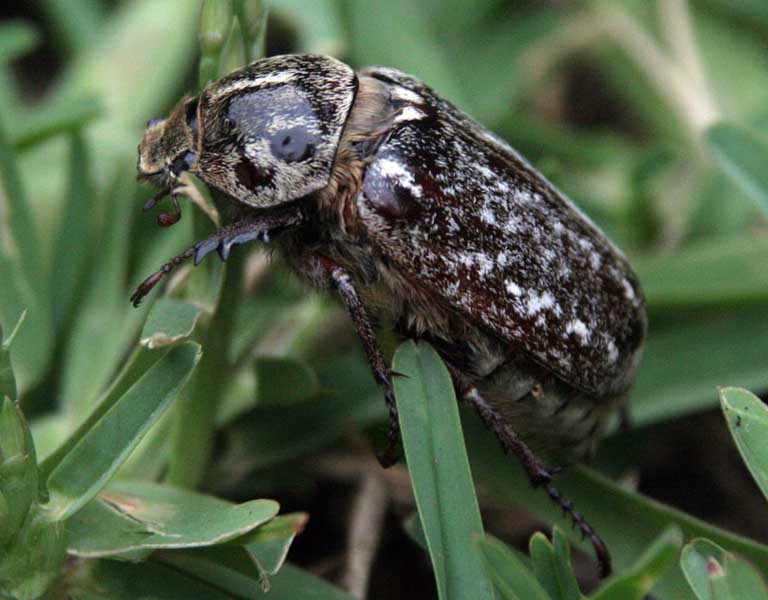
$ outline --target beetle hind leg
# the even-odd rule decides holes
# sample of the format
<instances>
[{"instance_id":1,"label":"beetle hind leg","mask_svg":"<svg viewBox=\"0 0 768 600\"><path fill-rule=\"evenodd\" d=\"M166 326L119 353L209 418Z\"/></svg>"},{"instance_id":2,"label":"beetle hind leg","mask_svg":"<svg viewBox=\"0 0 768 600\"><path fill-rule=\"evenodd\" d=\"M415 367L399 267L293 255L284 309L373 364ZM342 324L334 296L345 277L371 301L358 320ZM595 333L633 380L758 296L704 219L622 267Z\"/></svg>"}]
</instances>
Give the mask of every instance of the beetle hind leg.
<instances>
[{"instance_id":1,"label":"beetle hind leg","mask_svg":"<svg viewBox=\"0 0 768 600\"><path fill-rule=\"evenodd\" d=\"M611 572L611 557L605 544L593 528L575 508L573 502L562 495L552 482L553 476L557 471L546 466L504 420L500 414L482 397L475 386L460 383L461 398L473 406L485 424L496 436L506 453L514 455L520 461L533 485L543 487L552 501L562 509L564 514L567 514L575 526L579 528L583 538L588 538L594 549L600 565L601 577L607 577Z\"/></svg>"}]
</instances>

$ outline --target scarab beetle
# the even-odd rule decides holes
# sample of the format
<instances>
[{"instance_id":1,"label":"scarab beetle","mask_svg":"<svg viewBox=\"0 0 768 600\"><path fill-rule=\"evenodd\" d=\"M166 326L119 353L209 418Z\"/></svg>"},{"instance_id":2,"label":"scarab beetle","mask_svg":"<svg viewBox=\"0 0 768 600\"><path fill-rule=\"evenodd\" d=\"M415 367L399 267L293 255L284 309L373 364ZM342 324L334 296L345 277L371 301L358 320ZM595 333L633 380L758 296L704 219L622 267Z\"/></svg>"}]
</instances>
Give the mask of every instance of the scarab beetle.
<instances>
[{"instance_id":1,"label":"scarab beetle","mask_svg":"<svg viewBox=\"0 0 768 600\"><path fill-rule=\"evenodd\" d=\"M357 328L377 382L382 386L391 415L390 442L382 461L392 461L399 432L389 369L377 345L372 319L406 337L431 341L448 365L460 396L474 406L506 450L520 458L532 481L545 487L552 499L561 504L593 543L605 572L610 570L609 555L599 537L552 485L551 474L534 452L561 462L586 457L592 452L606 415L624 399L634 379L646 330L644 299L638 280L621 252L561 193L514 150L411 75L389 68L368 68L357 72L332 57L292 54L259 60L209 85L197 98L183 98L167 119L150 121L139 147L138 176L163 190L147 206L174 192L180 174L188 170L240 206L242 217L173 259L141 284L131 300L136 305L165 274L192 256L196 264L215 249L225 261L234 245L258 239L274 243L295 272L316 288L335 288ZM161 214L162 225L177 221L178 212Z\"/></svg>"}]
</instances>

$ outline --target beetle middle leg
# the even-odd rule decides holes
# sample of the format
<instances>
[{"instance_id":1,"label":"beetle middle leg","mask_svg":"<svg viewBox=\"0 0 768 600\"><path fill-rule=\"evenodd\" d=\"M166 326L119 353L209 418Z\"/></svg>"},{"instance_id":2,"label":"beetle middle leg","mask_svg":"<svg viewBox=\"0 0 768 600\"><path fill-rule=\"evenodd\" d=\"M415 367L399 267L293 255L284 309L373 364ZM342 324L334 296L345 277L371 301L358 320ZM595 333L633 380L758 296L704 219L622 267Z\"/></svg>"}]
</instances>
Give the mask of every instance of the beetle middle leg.
<instances>
[{"instance_id":1,"label":"beetle middle leg","mask_svg":"<svg viewBox=\"0 0 768 600\"><path fill-rule=\"evenodd\" d=\"M562 509L579 529L583 536L590 540L599 561L602 578L611 575L611 557L605 544L592 527L575 508L573 502L562 495L552 482L554 471L546 466L504 420L500 414L484 399L475 386L464 382L456 372L452 370L462 400L472 405L486 425L495 435L506 453L511 453L519 460L533 485L544 488L552 501Z\"/></svg>"},{"instance_id":2,"label":"beetle middle leg","mask_svg":"<svg viewBox=\"0 0 768 600\"><path fill-rule=\"evenodd\" d=\"M392 385L392 374L377 343L373 327L362 302L348 272L340 266L325 257L318 257L317 260L339 294L351 318L363 345L364 350L375 379L384 391L385 399L390 419L390 426L387 436L387 445L383 452L379 452L377 456L381 465L385 468L397 463L397 451L400 433L397 408Z\"/></svg>"}]
</instances>

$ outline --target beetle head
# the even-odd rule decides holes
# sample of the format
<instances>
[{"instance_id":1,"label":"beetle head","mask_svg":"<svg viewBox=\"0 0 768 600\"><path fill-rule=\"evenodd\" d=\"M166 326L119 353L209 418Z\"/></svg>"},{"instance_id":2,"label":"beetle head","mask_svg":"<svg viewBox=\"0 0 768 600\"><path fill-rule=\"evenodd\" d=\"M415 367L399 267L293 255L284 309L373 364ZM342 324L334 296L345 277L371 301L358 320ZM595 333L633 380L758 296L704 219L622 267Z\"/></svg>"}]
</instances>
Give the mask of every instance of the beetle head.
<instances>
[{"instance_id":1,"label":"beetle head","mask_svg":"<svg viewBox=\"0 0 768 600\"><path fill-rule=\"evenodd\" d=\"M176 181L183 172L193 168L196 161L197 113L197 98L184 98L176 106L168 118L162 119L152 119L147 123L144 135L138 147L137 178L169 192L176 185Z\"/></svg>"}]
</instances>

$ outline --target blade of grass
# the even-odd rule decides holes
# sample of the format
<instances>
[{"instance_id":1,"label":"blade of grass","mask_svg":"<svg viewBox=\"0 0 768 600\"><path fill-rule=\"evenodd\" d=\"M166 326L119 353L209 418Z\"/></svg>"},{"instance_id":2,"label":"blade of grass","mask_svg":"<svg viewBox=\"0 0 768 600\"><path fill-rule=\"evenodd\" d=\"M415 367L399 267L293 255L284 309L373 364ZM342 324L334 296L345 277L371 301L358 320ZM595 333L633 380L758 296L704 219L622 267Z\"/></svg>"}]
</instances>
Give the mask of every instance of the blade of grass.
<instances>
[{"instance_id":1,"label":"blade of grass","mask_svg":"<svg viewBox=\"0 0 768 600\"><path fill-rule=\"evenodd\" d=\"M675 564L682 545L682 533L678 527L670 527L660 534L635 562L632 566L607 582L595 593L590 596L590 600L643 600L656 582Z\"/></svg>"},{"instance_id":2,"label":"blade of grass","mask_svg":"<svg viewBox=\"0 0 768 600\"><path fill-rule=\"evenodd\" d=\"M751 197L764 216L768 216L768 173L764 167L768 162L768 142L753 131L725 123L717 123L706 130L705 137L724 172Z\"/></svg>"},{"instance_id":3,"label":"blade of grass","mask_svg":"<svg viewBox=\"0 0 768 600\"><path fill-rule=\"evenodd\" d=\"M148 555L154 550L211 546L240 538L271 520L279 511L279 504L272 500L260 499L234 504L209 496L155 483L132 480L116 480L68 521L68 553L84 557L130 556L132 560Z\"/></svg>"},{"instance_id":4,"label":"blade of grass","mask_svg":"<svg viewBox=\"0 0 768 600\"><path fill-rule=\"evenodd\" d=\"M580 600L581 596L571 563L569 542L559 527L555 526L553 530L553 544L540 532L535 533L531 538L529 544L529 553L531 558L533 570L539 582L545 588L552 600Z\"/></svg>"},{"instance_id":5,"label":"blade of grass","mask_svg":"<svg viewBox=\"0 0 768 600\"><path fill-rule=\"evenodd\" d=\"M636 385L632 393L630 406L633 424L644 425L715 407L717 403L716 387L727 383L757 389L768 387L768 371L765 366L768 353L768 325L764 310L756 310L679 316L665 323L658 318L650 333Z\"/></svg>"},{"instance_id":6,"label":"blade of grass","mask_svg":"<svg viewBox=\"0 0 768 600\"><path fill-rule=\"evenodd\" d=\"M663 530L674 523L682 529L685 538L706 537L750 559L761 569L768 569L768 546L723 530L640 494L632 492L594 471L583 467L575 467L558 477L557 486L565 496L569 498L605 541L613 557L615 568L619 572L631 565ZM493 435L486 431L476 417L464 420L473 471L488 493L511 502L522 504L548 522L553 522L564 528L573 541L579 542L577 535L569 530L569 522L541 491L532 488L519 465L501 452ZM692 597L679 569L672 569L653 590L661 596L679 599Z\"/></svg>"},{"instance_id":7,"label":"blade of grass","mask_svg":"<svg viewBox=\"0 0 768 600\"><path fill-rule=\"evenodd\" d=\"M479 539L476 543L481 552L484 563L493 581L495 587L503 600L550 600L550 596L540 584L527 566L502 542L489 536Z\"/></svg>"},{"instance_id":8,"label":"blade of grass","mask_svg":"<svg viewBox=\"0 0 768 600\"><path fill-rule=\"evenodd\" d=\"M102 115L104 110L101 100L94 96L78 96L71 98L64 98L58 99L37 108L23 119L11 131L12 142L17 152L23 152L52 138L65 133L75 133L89 123Z\"/></svg>"},{"instance_id":9,"label":"blade of grass","mask_svg":"<svg viewBox=\"0 0 768 600\"><path fill-rule=\"evenodd\" d=\"M706 539L696 539L685 546L680 558L680 564L689 585L699 600L716 600L724 595L737 599L746 598L758 600L768 598L768 591L764 581L752 565L732 554L728 553L716 544ZM720 589L716 590L712 585L712 578L715 574L723 579L718 584Z\"/></svg>"},{"instance_id":10,"label":"blade of grass","mask_svg":"<svg viewBox=\"0 0 768 600\"><path fill-rule=\"evenodd\" d=\"M69 181L62 208L60 222L53 253L53 267L51 271L51 289L56 290L57 299L53 306L55 325L59 331L70 320L86 268L86 262L92 249L91 243L94 223L94 212L92 208L95 192L95 185L90 167L90 152L87 143L81 134L76 133L71 136L69 154Z\"/></svg>"},{"instance_id":11,"label":"blade of grass","mask_svg":"<svg viewBox=\"0 0 768 600\"><path fill-rule=\"evenodd\" d=\"M432 560L439 597L443 600L466 598L493 599L493 593L477 549L472 543L474 538L484 534L466 452L453 385L447 370L433 348L425 343L405 342L396 352L393 363L393 370L404 375L395 378L394 383L404 448L420 517Z\"/></svg>"},{"instance_id":12,"label":"blade of grass","mask_svg":"<svg viewBox=\"0 0 768 600\"><path fill-rule=\"evenodd\" d=\"M3 277L0 295L0 321L14 322L25 308L29 311L27 326L22 330L15 349L17 378L23 388L30 386L44 373L47 367L52 347L51 309L47 283L47 271L42 263L40 239L33 217L25 187L22 182L15 155L8 138L0 114L0 183L2 190L0 201L4 210L0 211L0 238L4 239L0 247L0 273Z\"/></svg>"},{"instance_id":13,"label":"blade of grass","mask_svg":"<svg viewBox=\"0 0 768 600\"><path fill-rule=\"evenodd\" d=\"M147 431L176 397L200 358L200 347L192 343L185 343L172 349L98 419L91 423L79 440L51 471L47 483L54 514L61 520L73 514L95 496L119 467Z\"/></svg>"},{"instance_id":14,"label":"blade of grass","mask_svg":"<svg viewBox=\"0 0 768 600\"><path fill-rule=\"evenodd\" d=\"M669 256L636 262L635 267L642 283L650 311L693 310L708 308L723 308L764 303L768 300L768 268L764 259L768 252L768 237L751 238L742 235L738 238L690 247Z\"/></svg>"}]
</instances>

